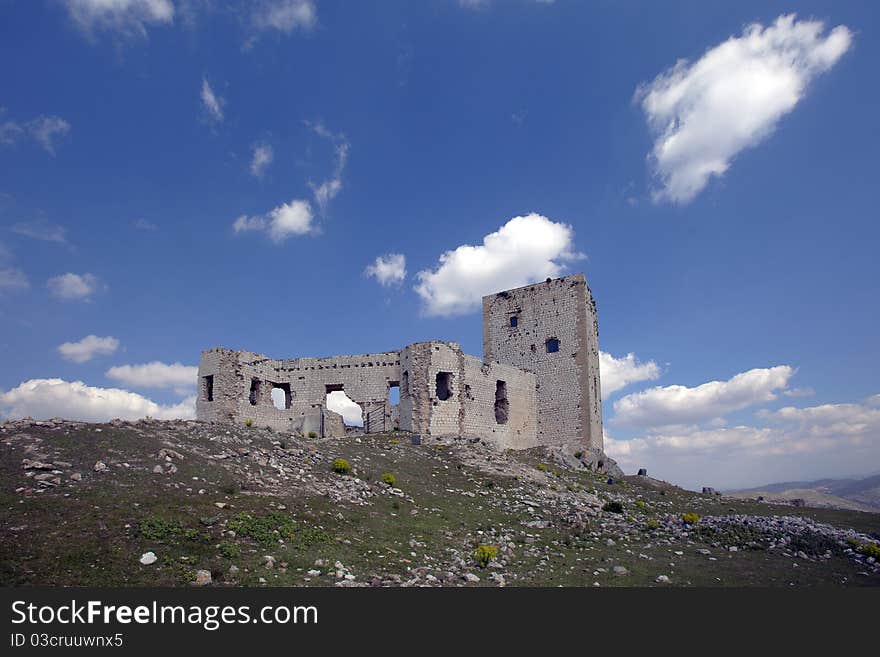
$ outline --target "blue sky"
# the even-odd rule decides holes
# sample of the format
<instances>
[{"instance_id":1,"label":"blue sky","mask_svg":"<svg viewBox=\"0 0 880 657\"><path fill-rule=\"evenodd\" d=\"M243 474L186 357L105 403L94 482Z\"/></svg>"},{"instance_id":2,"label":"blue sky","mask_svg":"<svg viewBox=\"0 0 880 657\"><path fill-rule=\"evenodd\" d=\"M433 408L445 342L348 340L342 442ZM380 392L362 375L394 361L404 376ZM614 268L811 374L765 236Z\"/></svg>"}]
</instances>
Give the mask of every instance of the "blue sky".
<instances>
[{"instance_id":1,"label":"blue sky","mask_svg":"<svg viewBox=\"0 0 880 657\"><path fill-rule=\"evenodd\" d=\"M623 463L687 485L744 486L775 480L867 474L880 470L877 219L878 9L871 2L606 3L518 0L396 2L96 0L0 1L0 355L0 414L103 417L191 414L192 370L202 349L218 345L251 349L276 357L381 351L424 339L455 340L471 354L481 354L479 294L584 270L598 303L607 449Z\"/></svg>"}]
</instances>

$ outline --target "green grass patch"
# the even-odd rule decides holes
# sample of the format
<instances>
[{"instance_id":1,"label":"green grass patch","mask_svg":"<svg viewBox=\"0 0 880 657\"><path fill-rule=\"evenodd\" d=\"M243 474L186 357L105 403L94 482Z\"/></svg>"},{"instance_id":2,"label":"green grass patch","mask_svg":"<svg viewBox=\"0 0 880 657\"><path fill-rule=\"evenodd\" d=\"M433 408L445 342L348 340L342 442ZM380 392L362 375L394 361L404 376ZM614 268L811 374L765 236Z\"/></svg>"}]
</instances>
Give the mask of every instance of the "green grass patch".
<instances>
[{"instance_id":1,"label":"green grass patch","mask_svg":"<svg viewBox=\"0 0 880 657\"><path fill-rule=\"evenodd\" d=\"M153 516L142 521L139 525L139 532L142 537L148 540L165 542L179 539L192 540L198 538L199 534L198 530L185 527L179 520L165 518L158 516Z\"/></svg>"},{"instance_id":2,"label":"green grass patch","mask_svg":"<svg viewBox=\"0 0 880 657\"><path fill-rule=\"evenodd\" d=\"M289 516L280 512L274 511L262 516L256 516L246 513L241 513L227 522L227 528L233 531L238 535L250 538L264 547L269 547L276 544L280 538L289 539L294 536L296 529L296 522Z\"/></svg>"}]
</instances>

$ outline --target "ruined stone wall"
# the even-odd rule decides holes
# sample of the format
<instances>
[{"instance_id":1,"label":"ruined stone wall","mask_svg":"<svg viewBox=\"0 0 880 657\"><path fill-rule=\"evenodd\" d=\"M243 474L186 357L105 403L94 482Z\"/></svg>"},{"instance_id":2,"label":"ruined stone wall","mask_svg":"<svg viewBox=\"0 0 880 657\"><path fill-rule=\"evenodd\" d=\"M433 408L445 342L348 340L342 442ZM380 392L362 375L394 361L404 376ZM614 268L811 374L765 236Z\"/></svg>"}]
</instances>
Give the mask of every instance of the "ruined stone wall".
<instances>
[{"instance_id":1,"label":"ruined stone wall","mask_svg":"<svg viewBox=\"0 0 880 657\"><path fill-rule=\"evenodd\" d=\"M536 419L537 411L536 378L534 374L509 365L494 363L485 363L476 357L464 355L464 366L463 414L461 426L461 435L479 437L503 449L524 449L538 445ZM499 389L504 392L499 397Z\"/></svg>"},{"instance_id":2,"label":"ruined stone wall","mask_svg":"<svg viewBox=\"0 0 880 657\"><path fill-rule=\"evenodd\" d=\"M426 342L407 346L401 353L402 381L410 381L407 390L401 384L401 428L425 435L440 436L452 435L481 438L502 448L524 448L536 445L536 399L534 375L514 367L500 364L485 364L478 358L464 354L457 343L439 342ZM506 407L502 422L497 421L495 408L498 380L504 383Z\"/></svg>"},{"instance_id":3,"label":"ruined stone wall","mask_svg":"<svg viewBox=\"0 0 880 657\"><path fill-rule=\"evenodd\" d=\"M218 348L203 352L199 369L200 387L196 415L203 420L230 423L243 423L249 420L256 426L269 426L277 430L307 433L312 431L325 436L343 436L346 432L341 417L325 409L326 393L341 389L367 412L374 408L385 413L387 421L379 430L388 430L396 427L427 436L461 436L481 438L502 448L526 448L536 444L536 408L535 375L508 365L484 363L476 357L465 355L457 343L432 341L409 345L400 351L354 356L276 360L250 352ZM271 396L272 388L283 386L289 408L276 409ZM400 405L389 404L389 386L400 384ZM208 400L209 380L212 400Z\"/></svg>"},{"instance_id":4,"label":"ruined stone wall","mask_svg":"<svg viewBox=\"0 0 880 657\"><path fill-rule=\"evenodd\" d=\"M574 444L593 449L603 449L598 343L598 328L595 304L583 273L485 296L483 300L483 338L484 360L512 365L535 373L537 385L537 443L543 445ZM548 341L557 341L558 351L548 350Z\"/></svg>"},{"instance_id":5,"label":"ruined stone wall","mask_svg":"<svg viewBox=\"0 0 880 657\"><path fill-rule=\"evenodd\" d=\"M397 351L361 355L277 360L250 352L217 348L203 352L199 367L199 394L197 404L197 417L204 420L222 422L245 422L250 419L256 426L269 426L279 431L319 431L323 425L328 436L339 432L338 421L326 415L326 394L334 390L342 390L366 412L377 409L393 421L395 411L389 401L389 386L398 384L400 377L400 355ZM274 387L281 387L286 395L288 408L276 409L271 396ZM208 401L208 377L213 377L212 384L213 401Z\"/></svg>"}]
</instances>

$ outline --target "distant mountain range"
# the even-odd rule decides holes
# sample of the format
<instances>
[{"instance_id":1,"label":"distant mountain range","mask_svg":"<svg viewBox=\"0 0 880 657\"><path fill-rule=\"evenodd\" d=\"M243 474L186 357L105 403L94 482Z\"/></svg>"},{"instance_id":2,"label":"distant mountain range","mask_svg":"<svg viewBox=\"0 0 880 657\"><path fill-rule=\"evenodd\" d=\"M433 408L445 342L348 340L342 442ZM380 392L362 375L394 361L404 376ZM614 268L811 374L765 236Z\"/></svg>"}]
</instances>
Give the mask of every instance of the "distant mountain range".
<instances>
[{"instance_id":1,"label":"distant mountain range","mask_svg":"<svg viewBox=\"0 0 880 657\"><path fill-rule=\"evenodd\" d=\"M865 511L880 512L880 474L860 479L824 479L820 480L776 483L753 488L726 492L725 494L735 497L748 498L762 497L768 501L790 501L794 499L803 499L806 505L811 506L838 508Z\"/></svg>"}]
</instances>

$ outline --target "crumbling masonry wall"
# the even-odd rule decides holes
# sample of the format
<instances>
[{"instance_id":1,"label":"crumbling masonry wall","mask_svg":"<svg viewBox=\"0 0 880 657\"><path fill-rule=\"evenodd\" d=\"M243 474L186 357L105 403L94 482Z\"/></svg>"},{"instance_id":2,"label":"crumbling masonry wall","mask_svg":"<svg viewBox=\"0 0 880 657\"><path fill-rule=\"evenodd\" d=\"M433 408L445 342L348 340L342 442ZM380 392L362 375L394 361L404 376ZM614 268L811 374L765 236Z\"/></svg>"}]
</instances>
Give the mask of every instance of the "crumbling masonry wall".
<instances>
[{"instance_id":1,"label":"crumbling masonry wall","mask_svg":"<svg viewBox=\"0 0 880 657\"><path fill-rule=\"evenodd\" d=\"M537 443L544 445L576 445L595 450L603 450L597 316L595 303L583 274L576 274L483 297L483 340L484 360L512 365L535 373L537 388Z\"/></svg>"},{"instance_id":2,"label":"crumbling masonry wall","mask_svg":"<svg viewBox=\"0 0 880 657\"><path fill-rule=\"evenodd\" d=\"M251 352L217 348L202 353L199 369L198 419L227 423L251 422L257 426L269 426L277 430L304 433L313 431L322 436L340 436L346 434L342 418L326 408L326 393L341 390L362 407L366 431L381 431L397 427L427 436L462 436L480 438L504 448L523 448L535 445L535 375L510 366L483 363L480 359L464 354L457 343L426 342L410 345L399 351L364 355L276 360ZM283 389L287 408L277 409L271 397L272 388ZM400 385L400 405L389 403L389 388ZM443 381L442 395L438 395L438 381ZM496 400L503 410L496 417ZM502 388L504 399L495 400Z\"/></svg>"},{"instance_id":3,"label":"crumbling masonry wall","mask_svg":"<svg viewBox=\"0 0 880 657\"><path fill-rule=\"evenodd\" d=\"M401 428L421 434L432 435L452 435L480 438L501 448L521 449L536 446L536 402L534 374L508 365L484 363L481 359L463 353L458 343L426 342L408 346L401 353L402 379L409 382L406 391L401 384ZM506 404L505 412L496 417L496 395L500 381L503 385Z\"/></svg>"},{"instance_id":4,"label":"crumbling masonry wall","mask_svg":"<svg viewBox=\"0 0 880 657\"><path fill-rule=\"evenodd\" d=\"M253 352L216 348L202 352L199 368L199 393L197 403L197 418L209 421L235 423L250 421L256 426L268 426L277 430L307 433L312 430L322 435L344 435L344 426L339 416L326 409L326 394L341 389L377 424L393 428L397 411L389 402L389 387L398 384L400 377L400 356L398 351L359 355L275 360ZM276 409L271 396L272 390L277 387L284 390L288 408ZM210 381L212 400L207 398Z\"/></svg>"}]
</instances>

